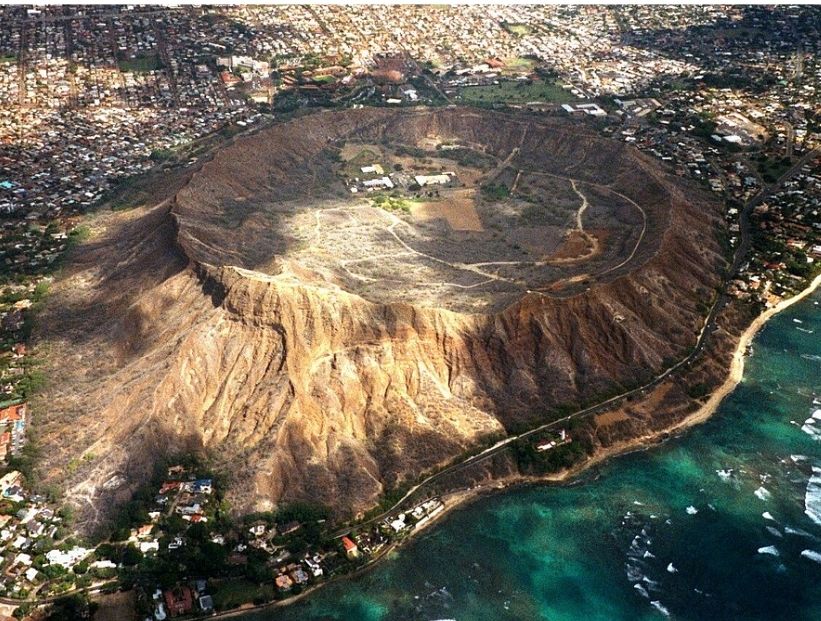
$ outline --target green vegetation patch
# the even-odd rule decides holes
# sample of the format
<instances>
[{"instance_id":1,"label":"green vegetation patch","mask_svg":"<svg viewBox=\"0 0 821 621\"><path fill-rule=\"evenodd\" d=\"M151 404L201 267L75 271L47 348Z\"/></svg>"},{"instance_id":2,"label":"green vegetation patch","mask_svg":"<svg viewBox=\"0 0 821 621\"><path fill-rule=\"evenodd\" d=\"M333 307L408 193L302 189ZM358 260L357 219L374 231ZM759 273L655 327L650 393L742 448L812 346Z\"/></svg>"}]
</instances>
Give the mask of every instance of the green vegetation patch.
<instances>
[{"instance_id":1,"label":"green vegetation patch","mask_svg":"<svg viewBox=\"0 0 821 621\"><path fill-rule=\"evenodd\" d=\"M502 200L510 196L510 190L505 184L501 183L497 184L493 183L489 183L481 186L481 189L483 196L491 200Z\"/></svg>"},{"instance_id":2,"label":"green vegetation patch","mask_svg":"<svg viewBox=\"0 0 821 621\"><path fill-rule=\"evenodd\" d=\"M532 71L536 64L536 61L532 59L521 57L514 57L505 60L505 69L520 72Z\"/></svg>"},{"instance_id":3,"label":"green vegetation patch","mask_svg":"<svg viewBox=\"0 0 821 621\"><path fill-rule=\"evenodd\" d=\"M123 72L143 73L158 70L162 68L162 64L157 54L150 54L152 55L138 56L132 59L122 60L118 60L118 67Z\"/></svg>"},{"instance_id":4,"label":"green vegetation patch","mask_svg":"<svg viewBox=\"0 0 821 621\"><path fill-rule=\"evenodd\" d=\"M458 147L460 148L442 149L437 152L437 155L442 158L452 160L463 166L483 170L488 170L494 167L496 160L491 156L468 148Z\"/></svg>"},{"instance_id":5,"label":"green vegetation patch","mask_svg":"<svg viewBox=\"0 0 821 621\"><path fill-rule=\"evenodd\" d=\"M17 59L16 55L10 54L0 54L0 64L12 63L17 61Z\"/></svg>"},{"instance_id":6,"label":"green vegetation patch","mask_svg":"<svg viewBox=\"0 0 821 621\"><path fill-rule=\"evenodd\" d=\"M330 84L336 82L336 78L332 75L320 75L322 76L317 76L313 78L313 82L320 84Z\"/></svg>"},{"instance_id":7,"label":"green vegetation patch","mask_svg":"<svg viewBox=\"0 0 821 621\"><path fill-rule=\"evenodd\" d=\"M173 150L164 148L162 149L156 149L152 151L149 157L152 161L157 162L164 162L175 158L175 154Z\"/></svg>"},{"instance_id":8,"label":"green vegetation patch","mask_svg":"<svg viewBox=\"0 0 821 621\"><path fill-rule=\"evenodd\" d=\"M532 33L531 27L526 24L522 23L515 23L503 22L502 24L503 28L513 35L517 37L523 37Z\"/></svg>"},{"instance_id":9,"label":"green vegetation patch","mask_svg":"<svg viewBox=\"0 0 821 621\"><path fill-rule=\"evenodd\" d=\"M416 201L394 194L389 195L385 194L377 194L371 198L373 205L388 211L395 212L410 213L411 209L411 205Z\"/></svg>"},{"instance_id":10,"label":"green vegetation patch","mask_svg":"<svg viewBox=\"0 0 821 621\"><path fill-rule=\"evenodd\" d=\"M382 156L377 149L366 147L363 148L347 159L343 158L344 162L343 172L348 176L356 178L364 176L360 168L376 164L382 165L383 169L387 168L382 163Z\"/></svg>"},{"instance_id":11,"label":"green vegetation patch","mask_svg":"<svg viewBox=\"0 0 821 621\"><path fill-rule=\"evenodd\" d=\"M554 83L543 81L526 82L522 81L503 81L496 85L489 85L464 87L459 90L459 96L464 102L478 105L485 104L522 104L530 102L567 103L576 99L570 92Z\"/></svg>"},{"instance_id":12,"label":"green vegetation patch","mask_svg":"<svg viewBox=\"0 0 821 621\"><path fill-rule=\"evenodd\" d=\"M776 182L792 165L791 159L787 157L775 158L759 157L757 165L758 170L765 182L770 183Z\"/></svg>"},{"instance_id":13,"label":"green vegetation patch","mask_svg":"<svg viewBox=\"0 0 821 621\"><path fill-rule=\"evenodd\" d=\"M214 605L217 610L226 610L239 607L244 604L254 602L266 602L275 599L275 592L273 584L269 583L260 585L244 579L236 579L212 584Z\"/></svg>"}]
</instances>

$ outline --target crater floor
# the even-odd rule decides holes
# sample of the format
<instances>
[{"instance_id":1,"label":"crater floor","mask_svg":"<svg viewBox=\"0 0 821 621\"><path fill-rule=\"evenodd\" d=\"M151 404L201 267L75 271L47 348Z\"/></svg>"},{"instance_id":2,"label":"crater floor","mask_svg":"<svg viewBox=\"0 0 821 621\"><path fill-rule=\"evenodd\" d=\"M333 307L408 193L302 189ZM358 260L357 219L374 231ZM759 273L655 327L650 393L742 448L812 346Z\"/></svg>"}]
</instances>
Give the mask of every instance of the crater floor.
<instances>
[{"instance_id":1,"label":"crater floor","mask_svg":"<svg viewBox=\"0 0 821 621\"><path fill-rule=\"evenodd\" d=\"M570 122L536 120L467 109L456 108L418 111L349 111L314 115L275 127L221 151L178 196L174 211L181 226L181 239L189 254L210 264L230 265L339 287L375 302L403 302L464 312L495 312L529 292L562 297L578 293L593 283L624 272L650 256L668 200L666 187L653 181L653 164L619 143L586 133Z\"/></svg>"}]
</instances>

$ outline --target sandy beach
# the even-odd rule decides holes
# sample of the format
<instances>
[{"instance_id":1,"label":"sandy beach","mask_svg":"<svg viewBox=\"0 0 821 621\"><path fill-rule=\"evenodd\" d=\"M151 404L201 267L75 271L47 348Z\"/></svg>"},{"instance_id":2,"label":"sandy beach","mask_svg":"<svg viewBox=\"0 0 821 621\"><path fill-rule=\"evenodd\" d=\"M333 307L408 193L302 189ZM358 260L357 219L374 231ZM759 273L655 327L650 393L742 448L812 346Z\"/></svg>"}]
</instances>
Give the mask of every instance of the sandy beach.
<instances>
[{"instance_id":1,"label":"sandy beach","mask_svg":"<svg viewBox=\"0 0 821 621\"><path fill-rule=\"evenodd\" d=\"M813 279L808 287L795 296L783 300L775 306L767 310L758 316L742 334L734 352L728 375L723 384L713 392L707 402L697 411L673 427L670 431L681 429L704 421L714 413L723 399L733 391L743 377L746 351L757 333L766 323L769 319L813 293L821 284L821 273Z\"/></svg>"}]
</instances>

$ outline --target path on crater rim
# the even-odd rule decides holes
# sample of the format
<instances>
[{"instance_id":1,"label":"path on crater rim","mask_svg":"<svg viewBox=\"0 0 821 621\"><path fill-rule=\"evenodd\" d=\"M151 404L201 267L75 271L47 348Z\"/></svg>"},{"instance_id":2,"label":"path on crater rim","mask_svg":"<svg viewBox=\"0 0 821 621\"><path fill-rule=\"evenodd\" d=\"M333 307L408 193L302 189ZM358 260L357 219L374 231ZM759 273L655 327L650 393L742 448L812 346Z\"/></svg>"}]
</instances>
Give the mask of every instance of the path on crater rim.
<instances>
[{"instance_id":1,"label":"path on crater rim","mask_svg":"<svg viewBox=\"0 0 821 621\"><path fill-rule=\"evenodd\" d=\"M605 275L622 267L632 260L639 248L644 238L647 228L647 215L644 209L634 201L625 195L613 189L609 186L590 182L585 182L579 181L579 183L586 184L595 187L601 188L618 196L626 201L640 213L642 217L642 228L638 239L631 252L626 259L618 264L607 269L592 276L594 278ZM524 170L522 171L530 174L547 176L570 181L577 193L584 198L582 194L577 190L575 184L576 180L570 177L539 171ZM545 293L539 292L540 294L545 295Z\"/></svg>"}]
</instances>

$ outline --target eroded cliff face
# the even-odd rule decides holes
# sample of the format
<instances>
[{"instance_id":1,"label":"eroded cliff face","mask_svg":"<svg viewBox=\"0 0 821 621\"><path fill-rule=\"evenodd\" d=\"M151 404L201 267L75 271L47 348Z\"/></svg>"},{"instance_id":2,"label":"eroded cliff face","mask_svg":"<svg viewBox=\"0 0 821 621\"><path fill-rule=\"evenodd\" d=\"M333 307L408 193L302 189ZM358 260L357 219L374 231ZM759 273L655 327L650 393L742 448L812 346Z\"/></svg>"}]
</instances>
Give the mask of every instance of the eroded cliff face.
<instances>
[{"instance_id":1,"label":"eroded cliff face","mask_svg":"<svg viewBox=\"0 0 821 621\"><path fill-rule=\"evenodd\" d=\"M551 416L551 409L620 391L660 372L694 345L723 262L715 234L719 224L715 206L696 193L691 201L680 186L631 150L631 164L641 163L641 182L633 190L637 201L647 192L652 233L630 264L576 294L559 297L530 292L501 312L481 315L364 300L334 283L276 267L277 257L253 236L263 228L258 214L248 214L245 228L226 228L222 242L214 213L225 208L228 184L241 195L278 191L299 179L272 181L267 164L257 163L260 174L207 174L220 166L219 154L176 199L111 221L95 241L79 252L68 275L57 285L38 337L49 356L53 381L40 403L49 405L37 425L48 463L47 477L63 482L90 519L99 519L100 498L118 502L129 489L104 486L117 473L133 483L145 475L155 457L183 450L204 450L232 474L231 500L239 510L266 509L283 500L306 499L326 503L345 515L370 508L385 490L447 461L487 438ZM384 120L382 111L315 125L298 148L307 159L328 139ZM439 131L454 133L462 117L432 117ZM226 157L230 169L244 150L240 141ZM614 182L627 192L631 183L619 168ZM597 150L590 150L591 176L599 176ZM75 473L65 469L79 454L87 457ZM264 133L249 140L257 147L277 134ZM282 144L285 158L298 156ZM273 232L261 236L275 243Z\"/></svg>"}]
</instances>

